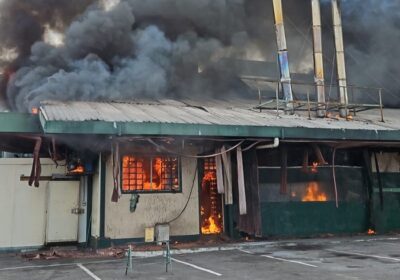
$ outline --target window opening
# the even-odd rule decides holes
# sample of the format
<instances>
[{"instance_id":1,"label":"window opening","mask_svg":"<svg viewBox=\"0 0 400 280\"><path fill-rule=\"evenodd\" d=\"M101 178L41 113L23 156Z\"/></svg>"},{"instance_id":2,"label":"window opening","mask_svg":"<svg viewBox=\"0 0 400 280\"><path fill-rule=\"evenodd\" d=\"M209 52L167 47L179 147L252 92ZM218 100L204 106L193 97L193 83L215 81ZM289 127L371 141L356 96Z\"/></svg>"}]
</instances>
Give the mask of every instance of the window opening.
<instances>
[{"instance_id":1,"label":"window opening","mask_svg":"<svg viewBox=\"0 0 400 280\"><path fill-rule=\"evenodd\" d=\"M174 157L159 156L153 157L140 157L127 155L122 158L122 192L131 192L138 191L142 192L163 191L180 191L179 180L179 162L178 158Z\"/></svg>"}]
</instances>

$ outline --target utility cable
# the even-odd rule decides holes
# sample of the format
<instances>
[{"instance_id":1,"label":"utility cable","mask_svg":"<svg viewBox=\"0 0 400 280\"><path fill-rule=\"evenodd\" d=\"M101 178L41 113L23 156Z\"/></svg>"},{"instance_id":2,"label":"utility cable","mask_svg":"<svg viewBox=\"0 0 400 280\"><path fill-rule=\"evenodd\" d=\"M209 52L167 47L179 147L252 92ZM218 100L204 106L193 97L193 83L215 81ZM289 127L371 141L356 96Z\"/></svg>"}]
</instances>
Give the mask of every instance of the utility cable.
<instances>
[{"instance_id":1,"label":"utility cable","mask_svg":"<svg viewBox=\"0 0 400 280\"><path fill-rule=\"evenodd\" d=\"M225 154L235 149L245 142L245 140L242 140L238 143L232 147L228 149L223 152L216 153L208 155L203 155L199 156L195 155L189 155L176 152L172 151L168 149L162 145L158 144L155 142L150 138L148 138L147 141L155 146L160 149L171 154L172 154L187 158L197 158L195 159L210 158L215 157L220 155Z\"/></svg>"},{"instance_id":2,"label":"utility cable","mask_svg":"<svg viewBox=\"0 0 400 280\"><path fill-rule=\"evenodd\" d=\"M181 216L185 211L186 210L192 195L195 184L195 180L197 176L198 172L198 164L196 161L196 165L193 178L192 183L191 189L187 200L184 207L183 208L179 214L174 218L168 221L166 224L169 224L175 221L179 218L181 217Z\"/></svg>"}]
</instances>

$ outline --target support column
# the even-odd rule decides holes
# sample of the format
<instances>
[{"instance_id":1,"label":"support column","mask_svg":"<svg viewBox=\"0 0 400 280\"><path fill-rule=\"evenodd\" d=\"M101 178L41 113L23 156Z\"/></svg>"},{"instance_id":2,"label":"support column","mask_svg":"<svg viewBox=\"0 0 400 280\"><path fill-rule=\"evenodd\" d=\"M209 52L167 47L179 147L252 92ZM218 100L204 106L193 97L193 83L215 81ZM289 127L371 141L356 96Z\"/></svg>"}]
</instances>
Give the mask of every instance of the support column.
<instances>
[{"instance_id":1,"label":"support column","mask_svg":"<svg viewBox=\"0 0 400 280\"><path fill-rule=\"evenodd\" d=\"M347 106L348 102L346 70L345 63L344 42L343 37L342 22L340 4L339 0L331 0L332 6L332 12L334 32L335 46L336 52L337 66L337 70L339 90L341 107L340 110L340 117L347 117Z\"/></svg>"},{"instance_id":2,"label":"support column","mask_svg":"<svg viewBox=\"0 0 400 280\"><path fill-rule=\"evenodd\" d=\"M317 115L319 117L324 117L326 113L325 87L324 76L323 54L322 37L321 10L320 5L320 0L311 0L312 11L313 33L314 64L315 80L316 86L318 106Z\"/></svg>"},{"instance_id":3,"label":"support column","mask_svg":"<svg viewBox=\"0 0 400 280\"><path fill-rule=\"evenodd\" d=\"M88 183L87 176L82 176L80 180L80 188L79 186L80 191L79 196L79 208L83 210L83 211L84 212L79 214L78 238L78 243L82 245L86 245L87 241L87 233L88 229L87 224L88 226L87 220L91 218L88 215L88 207L87 209L88 201Z\"/></svg>"},{"instance_id":4,"label":"support column","mask_svg":"<svg viewBox=\"0 0 400 280\"><path fill-rule=\"evenodd\" d=\"M293 103L291 103L293 100L293 94L292 89L290 72L288 58L288 54L286 38L284 25L282 4L282 0L273 0L273 5L275 25L276 30L278 53L278 59L280 71L280 79L282 86L285 102L286 100L286 109L293 113Z\"/></svg>"}]
</instances>

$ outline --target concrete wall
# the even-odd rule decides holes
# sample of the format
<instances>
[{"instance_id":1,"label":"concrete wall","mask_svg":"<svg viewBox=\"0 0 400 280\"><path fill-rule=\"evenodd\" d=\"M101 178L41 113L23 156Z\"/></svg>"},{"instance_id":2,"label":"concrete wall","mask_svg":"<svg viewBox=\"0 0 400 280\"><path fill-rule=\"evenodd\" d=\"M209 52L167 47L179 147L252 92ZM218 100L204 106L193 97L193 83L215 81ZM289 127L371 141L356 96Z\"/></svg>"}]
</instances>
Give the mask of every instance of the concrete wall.
<instances>
[{"instance_id":1,"label":"concrete wall","mask_svg":"<svg viewBox=\"0 0 400 280\"><path fill-rule=\"evenodd\" d=\"M112 239L137 238L144 238L145 228L153 226L157 223L162 223L173 219L181 212L186 203L193 184L193 179L195 175L194 188L188 205L181 217L171 224L170 231L171 236L199 235L199 208L198 185L196 166L197 159L181 158L182 180L182 193L176 193L140 194L140 200L134 213L130 213L130 194L123 194L118 203L111 202L111 198L113 189L112 166L110 158L107 160L106 187L105 229L105 236Z\"/></svg>"},{"instance_id":2,"label":"concrete wall","mask_svg":"<svg viewBox=\"0 0 400 280\"><path fill-rule=\"evenodd\" d=\"M0 160L0 235L0 250L9 248L30 247L42 246L45 242L47 195L48 182L40 181L40 188L29 187L27 181L20 181L20 175L29 176L31 171L32 159L26 158L17 159L5 158ZM64 173L64 168L60 167L57 169L53 162L49 159L41 159L42 167L42 176L51 176L52 173Z\"/></svg>"}]
</instances>

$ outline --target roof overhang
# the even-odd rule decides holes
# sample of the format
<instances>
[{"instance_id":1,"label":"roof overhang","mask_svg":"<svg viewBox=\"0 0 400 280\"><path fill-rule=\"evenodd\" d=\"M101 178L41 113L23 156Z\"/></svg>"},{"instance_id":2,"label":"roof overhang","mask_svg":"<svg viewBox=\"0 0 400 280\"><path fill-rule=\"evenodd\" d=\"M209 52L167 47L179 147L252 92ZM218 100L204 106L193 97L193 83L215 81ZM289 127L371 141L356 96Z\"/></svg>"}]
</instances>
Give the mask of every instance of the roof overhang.
<instances>
[{"instance_id":1,"label":"roof overhang","mask_svg":"<svg viewBox=\"0 0 400 280\"><path fill-rule=\"evenodd\" d=\"M40 124L38 115L27 114L23 113L5 112L0 112L0 133L33 133L37 134L37 133L41 134L43 132L42 128Z\"/></svg>"},{"instance_id":2,"label":"roof overhang","mask_svg":"<svg viewBox=\"0 0 400 280\"><path fill-rule=\"evenodd\" d=\"M42 126L45 134L91 134L104 135L127 136L135 136L139 135L144 136L171 136L216 137L241 137L264 138L272 138L277 137L281 139L341 140L364 141L400 141L400 130L373 130L351 129L335 129L315 128L293 127L252 126L226 125L190 124L164 123L154 123L116 122L94 121L47 121L41 116Z\"/></svg>"}]
</instances>

